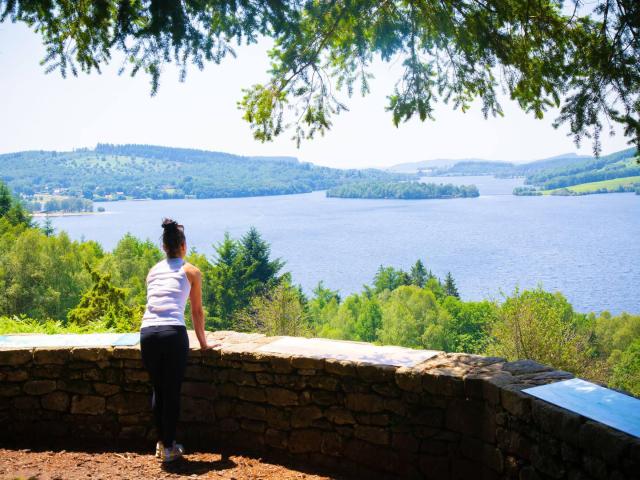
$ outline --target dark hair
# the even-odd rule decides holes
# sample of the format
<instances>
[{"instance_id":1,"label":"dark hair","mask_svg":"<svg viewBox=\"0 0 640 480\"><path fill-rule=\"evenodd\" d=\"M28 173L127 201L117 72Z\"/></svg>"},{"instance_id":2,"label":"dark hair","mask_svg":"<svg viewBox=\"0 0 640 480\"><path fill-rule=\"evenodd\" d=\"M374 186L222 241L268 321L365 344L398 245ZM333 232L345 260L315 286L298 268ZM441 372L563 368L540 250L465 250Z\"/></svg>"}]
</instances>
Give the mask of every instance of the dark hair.
<instances>
[{"instance_id":1,"label":"dark hair","mask_svg":"<svg viewBox=\"0 0 640 480\"><path fill-rule=\"evenodd\" d=\"M184 234L184 227L176 222L176 221L169 218L165 218L162 223L163 232L162 239L164 248L169 258L175 258L179 256L180 249L186 241L186 238Z\"/></svg>"}]
</instances>

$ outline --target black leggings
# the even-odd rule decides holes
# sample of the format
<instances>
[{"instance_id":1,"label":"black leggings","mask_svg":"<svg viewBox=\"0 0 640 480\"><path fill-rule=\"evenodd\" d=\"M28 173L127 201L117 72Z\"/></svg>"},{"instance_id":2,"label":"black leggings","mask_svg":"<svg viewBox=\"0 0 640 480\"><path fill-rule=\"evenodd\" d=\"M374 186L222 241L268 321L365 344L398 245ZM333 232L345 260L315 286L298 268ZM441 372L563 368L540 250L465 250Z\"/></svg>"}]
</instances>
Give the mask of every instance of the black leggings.
<instances>
[{"instance_id":1,"label":"black leggings","mask_svg":"<svg viewBox=\"0 0 640 480\"><path fill-rule=\"evenodd\" d=\"M153 387L153 393L152 406L158 437L166 447L170 447L175 439L176 429L180 408L180 390L186 367L189 345L186 328L181 326L154 326L143 328L140 333L140 343L143 363L150 376Z\"/></svg>"}]
</instances>

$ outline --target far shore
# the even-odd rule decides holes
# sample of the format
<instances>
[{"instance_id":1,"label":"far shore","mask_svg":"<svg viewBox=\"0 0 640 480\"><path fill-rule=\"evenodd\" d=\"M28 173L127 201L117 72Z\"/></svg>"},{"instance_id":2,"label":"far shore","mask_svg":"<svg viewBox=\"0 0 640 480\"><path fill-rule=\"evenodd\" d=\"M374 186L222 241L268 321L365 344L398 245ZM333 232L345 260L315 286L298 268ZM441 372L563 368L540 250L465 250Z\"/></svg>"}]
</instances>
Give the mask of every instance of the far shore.
<instances>
[{"instance_id":1,"label":"far shore","mask_svg":"<svg viewBox=\"0 0 640 480\"><path fill-rule=\"evenodd\" d=\"M32 213L32 217L44 218L47 217L57 217L76 216L80 216L97 215L109 213L105 211L101 212L93 211L95 212L56 212L46 213L40 212Z\"/></svg>"}]
</instances>

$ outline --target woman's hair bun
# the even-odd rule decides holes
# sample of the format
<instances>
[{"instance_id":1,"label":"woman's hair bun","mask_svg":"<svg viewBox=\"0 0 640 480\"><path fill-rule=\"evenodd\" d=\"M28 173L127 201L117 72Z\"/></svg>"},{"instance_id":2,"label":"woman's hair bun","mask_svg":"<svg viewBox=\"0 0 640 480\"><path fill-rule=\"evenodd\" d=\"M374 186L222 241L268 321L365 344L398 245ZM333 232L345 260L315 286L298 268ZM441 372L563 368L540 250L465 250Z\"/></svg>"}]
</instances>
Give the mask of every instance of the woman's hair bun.
<instances>
[{"instance_id":1,"label":"woman's hair bun","mask_svg":"<svg viewBox=\"0 0 640 480\"><path fill-rule=\"evenodd\" d=\"M179 256L180 250L186 240L185 241L184 228L176 221L169 218L164 218L162 223L163 233L162 239L164 248L169 258L174 258Z\"/></svg>"},{"instance_id":2,"label":"woman's hair bun","mask_svg":"<svg viewBox=\"0 0 640 480\"><path fill-rule=\"evenodd\" d=\"M166 230L177 230L178 226L178 224L176 221L169 218L165 218L162 223L162 228Z\"/></svg>"}]
</instances>

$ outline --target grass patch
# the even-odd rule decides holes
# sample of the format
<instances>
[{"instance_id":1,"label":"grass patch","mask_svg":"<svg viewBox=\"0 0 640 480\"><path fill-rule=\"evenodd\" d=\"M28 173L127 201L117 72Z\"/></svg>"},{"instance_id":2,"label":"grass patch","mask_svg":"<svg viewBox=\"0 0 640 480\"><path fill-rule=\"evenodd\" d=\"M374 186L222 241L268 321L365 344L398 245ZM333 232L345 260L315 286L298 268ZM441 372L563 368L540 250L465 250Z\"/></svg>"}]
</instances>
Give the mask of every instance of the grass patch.
<instances>
[{"instance_id":1,"label":"grass patch","mask_svg":"<svg viewBox=\"0 0 640 480\"><path fill-rule=\"evenodd\" d=\"M566 187L566 189L577 193L585 193L596 192L603 189L615 191L619 186L629 186L638 183L640 184L640 176L635 176L631 177L626 177L594 182L587 183ZM548 195L553 192L562 189L555 189L543 191L543 194Z\"/></svg>"}]
</instances>

